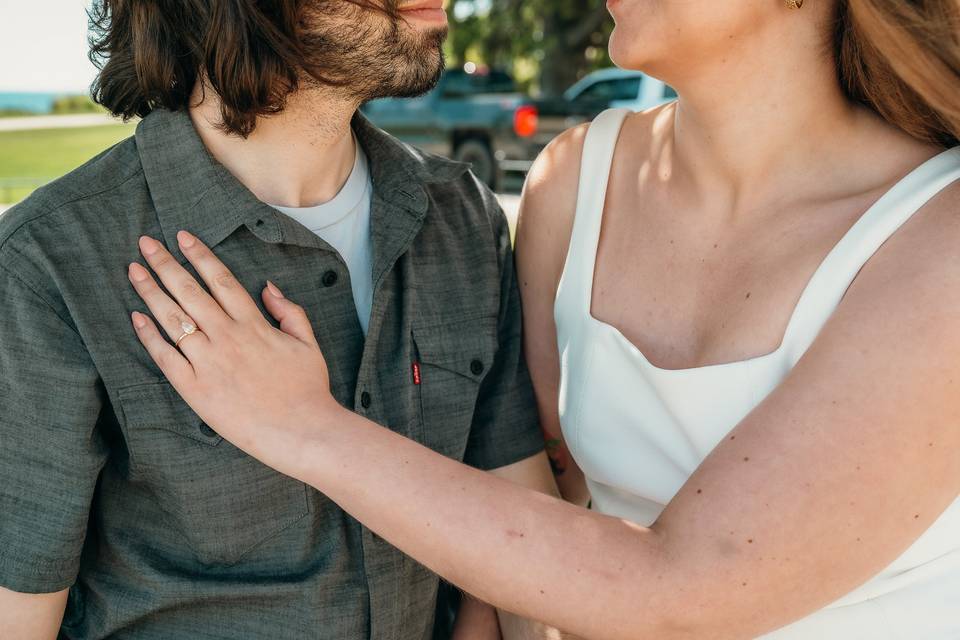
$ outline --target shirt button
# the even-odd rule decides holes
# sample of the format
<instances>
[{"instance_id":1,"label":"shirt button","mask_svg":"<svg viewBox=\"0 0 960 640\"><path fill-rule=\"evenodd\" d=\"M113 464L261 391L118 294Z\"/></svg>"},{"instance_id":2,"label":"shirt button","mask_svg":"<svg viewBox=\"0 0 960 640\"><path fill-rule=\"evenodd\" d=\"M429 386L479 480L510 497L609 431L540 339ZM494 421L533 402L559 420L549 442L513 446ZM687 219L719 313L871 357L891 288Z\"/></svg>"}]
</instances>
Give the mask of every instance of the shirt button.
<instances>
[{"instance_id":1,"label":"shirt button","mask_svg":"<svg viewBox=\"0 0 960 640\"><path fill-rule=\"evenodd\" d=\"M362 392L360 397L361 405L364 409L368 409L371 405L372 400L370 395L367 391Z\"/></svg>"},{"instance_id":2,"label":"shirt button","mask_svg":"<svg viewBox=\"0 0 960 640\"><path fill-rule=\"evenodd\" d=\"M324 274L322 278L322 282L325 287L331 287L335 285L338 280L338 276L337 272L333 270L329 270Z\"/></svg>"},{"instance_id":3,"label":"shirt button","mask_svg":"<svg viewBox=\"0 0 960 640\"><path fill-rule=\"evenodd\" d=\"M483 362L479 360L472 360L470 367L471 371L473 374L478 376L482 374L485 368Z\"/></svg>"}]
</instances>

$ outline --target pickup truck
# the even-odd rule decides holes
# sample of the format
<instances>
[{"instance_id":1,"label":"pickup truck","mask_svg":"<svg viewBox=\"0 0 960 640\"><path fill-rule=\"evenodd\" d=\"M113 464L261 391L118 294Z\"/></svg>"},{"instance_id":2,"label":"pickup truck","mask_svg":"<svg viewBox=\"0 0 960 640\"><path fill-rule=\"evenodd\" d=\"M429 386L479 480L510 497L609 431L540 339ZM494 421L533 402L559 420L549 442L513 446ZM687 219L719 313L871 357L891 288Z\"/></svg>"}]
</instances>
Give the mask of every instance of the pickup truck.
<instances>
[{"instance_id":1,"label":"pickup truck","mask_svg":"<svg viewBox=\"0 0 960 640\"><path fill-rule=\"evenodd\" d=\"M512 78L504 72L487 70L468 64L462 69L447 70L436 87L424 96L412 99L388 98L367 102L361 109L373 123L404 141L427 151L472 164L476 176L496 190L507 173L525 173L545 146L566 129L592 119L604 109L623 106L639 110L670 100L676 95L668 86L639 72L609 69L591 73L568 89L561 98L549 99L532 99L518 91Z\"/></svg>"}]
</instances>

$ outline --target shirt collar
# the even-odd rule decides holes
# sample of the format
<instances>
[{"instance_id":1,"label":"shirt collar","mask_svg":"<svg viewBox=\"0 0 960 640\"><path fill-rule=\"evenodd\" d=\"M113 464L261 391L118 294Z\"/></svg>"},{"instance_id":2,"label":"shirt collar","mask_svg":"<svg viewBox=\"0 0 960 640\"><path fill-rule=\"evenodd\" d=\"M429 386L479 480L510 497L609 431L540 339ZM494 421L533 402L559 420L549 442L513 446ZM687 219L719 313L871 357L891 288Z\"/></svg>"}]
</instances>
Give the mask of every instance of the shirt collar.
<instances>
[{"instance_id":1,"label":"shirt collar","mask_svg":"<svg viewBox=\"0 0 960 640\"><path fill-rule=\"evenodd\" d=\"M138 151L166 244L178 256L176 232L187 228L209 246L215 246L240 227L245 226L262 240L275 243L284 240L284 227L278 219L279 212L258 199L209 153L196 131L187 112L157 109L143 119L137 127L136 140ZM353 118L352 127L367 155L375 198L404 210L416 221L422 221L428 206L427 185L452 181L465 173L470 166L423 152L401 142L377 128L359 112ZM375 236L388 229L374 229Z\"/></svg>"}]
</instances>

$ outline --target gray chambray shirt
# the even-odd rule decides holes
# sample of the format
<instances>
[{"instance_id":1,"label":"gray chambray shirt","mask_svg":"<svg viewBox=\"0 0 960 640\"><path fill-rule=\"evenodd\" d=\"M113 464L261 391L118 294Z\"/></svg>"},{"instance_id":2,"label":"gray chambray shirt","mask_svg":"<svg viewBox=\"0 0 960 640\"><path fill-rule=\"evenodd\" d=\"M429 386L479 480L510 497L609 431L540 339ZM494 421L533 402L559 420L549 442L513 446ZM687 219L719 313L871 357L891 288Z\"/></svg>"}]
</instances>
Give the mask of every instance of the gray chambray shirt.
<instances>
[{"instance_id":1,"label":"gray chambray shirt","mask_svg":"<svg viewBox=\"0 0 960 640\"><path fill-rule=\"evenodd\" d=\"M144 233L163 240L179 260L175 232L187 228L209 245L257 300L268 278L306 309L329 364L333 395L344 405L443 454L483 469L502 467L536 454L543 448L530 381L521 354L521 314L506 220L493 195L461 164L419 152L396 141L357 115L353 127L369 158L373 183L372 218L374 301L367 340L362 336L345 264L331 248L309 230L261 202L208 154L186 113L158 110L141 121L134 135L0 216L0 586L23 592L53 592L72 586L62 632L65 638L208 639L423 639L431 635L438 578L359 524L318 491L265 467L213 433L174 391L137 341L129 320L131 310L147 311L126 278L127 264L138 259L137 238Z\"/></svg>"}]
</instances>

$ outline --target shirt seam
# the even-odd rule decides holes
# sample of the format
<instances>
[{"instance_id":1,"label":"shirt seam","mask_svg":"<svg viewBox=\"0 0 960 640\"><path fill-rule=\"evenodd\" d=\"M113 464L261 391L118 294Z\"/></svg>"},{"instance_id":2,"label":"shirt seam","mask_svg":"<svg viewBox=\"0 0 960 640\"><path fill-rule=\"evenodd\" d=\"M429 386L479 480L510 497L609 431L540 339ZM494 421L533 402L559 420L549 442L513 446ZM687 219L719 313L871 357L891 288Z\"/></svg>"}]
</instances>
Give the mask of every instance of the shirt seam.
<instances>
[{"instance_id":1,"label":"shirt seam","mask_svg":"<svg viewBox=\"0 0 960 640\"><path fill-rule=\"evenodd\" d=\"M0 261L0 269L6 273L29 291L52 312L68 329L82 340L82 337L79 332L70 321L63 317L61 314L47 298L41 294L21 276ZM19 256L23 255L11 248L9 251Z\"/></svg>"},{"instance_id":2,"label":"shirt seam","mask_svg":"<svg viewBox=\"0 0 960 640\"><path fill-rule=\"evenodd\" d=\"M44 209L34 215L21 223L7 234L0 242L0 251L4 250L12 239L25 227L41 219L54 214L69 205L103 195L121 187L139 175L143 174L143 168L139 167L135 172L125 177L115 184L98 191L78 196Z\"/></svg>"},{"instance_id":3,"label":"shirt seam","mask_svg":"<svg viewBox=\"0 0 960 640\"><path fill-rule=\"evenodd\" d=\"M0 569L7 568L13 569L16 575L4 575L0 577L31 581L30 585L36 585L37 581L47 583L53 582L57 586L73 582L72 570L63 569L65 565L75 565L76 559L52 560L42 559L38 560L24 561L4 552L0 552Z\"/></svg>"}]
</instances>

